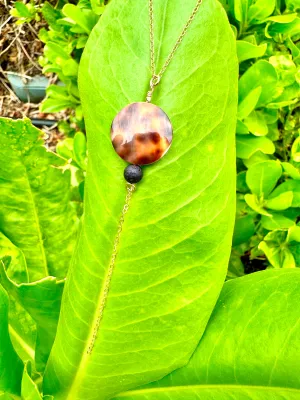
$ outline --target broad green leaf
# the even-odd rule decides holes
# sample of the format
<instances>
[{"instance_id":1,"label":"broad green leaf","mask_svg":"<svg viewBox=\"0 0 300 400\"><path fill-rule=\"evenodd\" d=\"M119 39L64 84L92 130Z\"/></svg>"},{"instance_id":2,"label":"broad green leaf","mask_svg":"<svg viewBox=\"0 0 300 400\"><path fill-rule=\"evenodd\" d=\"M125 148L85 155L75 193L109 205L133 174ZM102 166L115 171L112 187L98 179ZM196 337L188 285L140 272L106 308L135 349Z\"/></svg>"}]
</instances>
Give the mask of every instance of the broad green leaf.
<instances>
[{"instance_id":1,"label":"broad green leaf","mask_svg":"<svg viewBox=\"0 0 300 400\"><path fill-rule=\"evenodd\" d=\"M36 351L35 358L37 370L42 371L47 360L54 340L59 313L64 281L58 281L53 277L48 277L33 283L16 284L8 277L3 262L0 265L0 282L10 294L30 315L36 323L37 327Z\"/></svg>"},{"instance_id":2,"label":"broad green leaf","mask_svg":"<svg viewBox=\"0 0 300 400\"><path fill-rule=\"evenodd\" d=\"M259 98L260 98L261 93L262 89L260 86L248 93L246 97L242 99L242 100L239 104L238 108L238 112L237 117L241 120L249 116L249 115L255 108Z\"/></svg>"},{"instance_id":3,"label":"broad green leaf","mask_svg":"<svg viewBox=\"0 0 300 400\"><path fill-rule=\"evenodd\" d=\"M80 237L66 285L57 335L45 374L44 393L52 394L56 399L105 399L113 394L159 378L188 361L203 332L224 280L229 256L233 225L235 180L234 133L236 122L236 95L237 61L233 34L221 5L213 0L204 1L152 99L170 116L174 129L173 144L166 156L156 164L144 168L144 177L133 196L120 239L119 250L103 317L92 354L87 354L96 325L105 286L109 282L107 276L115 236L126 193L123 172L126 165L114 152L110 139L110 124L116 113L128 103L145 100L150 77L149 62L149 43L148 10L143 0L128 2L124 8L123 0L111 2L90 36L81 62L79 78L88 139L89 160L85 192L85 212ZM159 66L167 56L175 37L179 35L183 23L189 16L195 5L194 0L182 2L155 1L156 40L159 45ZM192 48L199 53L197 58Z\"/></svg>"},{"instance_id":4,"label":"broad green leaf","mask_svg":"<svg viewBox=\"0 0 300 400\"><path fill-rule=\"evenodd\" d=\"M264 60L259 60L248 69L242 76L239 81L239 101L241 101L254 89L258 87L262 87L262 91L257 105L258 107L266 105L270 102L278 95L277 86L278 77L275 69L268 61Z\"/></svg>"},{"instance_id":5,"label":"broad green leaf","mask_svg":"<svg viewBox=\"0 0 300 400\"><path fill-rule=\"evenodd\" d=\"M265 154L273 154L275 150L275 147L272 141L266 137L257 137L250 135L245 136L243 135L237 135L236 140L236 151L237 157L244 159L249 159L255 152L260 151Z\"/></svg>"},{"instance_id":6,"label":"broad green leaf","mask_svg":"<svg viewBox=\"0 0 300 400\"><path fill-rule=\"evenodd\" d=\"M0 391L6 391L13 394L17 394L20 392L20 388L23 365L21 361L17 355L11 343L8 328L8 307L9 303L7 294L0 284Z\"/></svg>"},{"instance_id":7,"label":"broad green leaf","mask_svg":"<svg viewBox=\"0 0 300 400\"><path fill-rule=\"evenodd\" d=\"M287 388L273 387L262 387L250 385L248 386L244 386L237 384L232 385L191 385L187 387L180 387L157 389L148 389L137 391L131 391L121 394L114 398L114 400L283 400L281 399L295 400L299 400L299 390Z\"/></svg>"},{"instance_id":8,"label":"broad green leaf","mask_svg":"<svg viewBox=\"0 0 300 400\"><path fill-rule=\"evenodd\" d=\"M243 40L237 40L236 45L237 43L237 51L238 59L240 63L248 59L262 57L265 53L267 48L267 44L265 43L261 45L258 46Z\"/></svg>"},{"instance_id":9,"label":"broad green leaf","mask_svg":"<svg viewBox=\"0 0 300 400\"><path fill-rule=\"evenodd\" d=\"M291 191L293 194L293 200L291 206L294 207L300 207L300 181L298 180L294 180L290 179L282 183L274 190L270 196L270 199L274 199L273 198L278 196L283 193Z\"/></svg>"},{"instance_id":10,"label":"broad green leaf","mask_svg":"<svg viewBox=\"0 0 300 400\"><path fill-rule=\"evenodd\" d=\"M283 270L279 269L260 272L226 282L203 337L188 364L184 367L175 371L160 381L149 384L148 388L160 387L159 393L169 394L168 390L193 389L197 384L199 389L219 389L218 395L214 396L214 390L208 398L212 400L234 399L238 400L269 399L298 399L300 394L300 377L298 372L300 343L300 331L299 327L300 311L298 305L300 298L300 270ZM236 389L238 393L223 397L224 389L226 394L227 385ZM137 389L135 398L133 390L130 394L132 400L138 399L139 393L143 396L143 391ZM264 392L256 398L256 385ZM198 399L207 398L199 394ZM126 396L125 392L118 400ZM152 397L140 397L147 399ZM170 396L165 398L174 399Z\"/></svg>"},{"instance_id":11,"label":"broad green leaf","mask_svg":"<svg viewBox=\"0 0 300 400\"><path fill-rule=\"evenodd\" d=\"M246 174L246 181L248 186L253 194L267 198L274 188L282 174L282 169L280 163L270 160L254 164L248 170Z\"/></svg>"},{"instance_id":12,"label":"broad green leaf","mask_svg":"<svg viewBox=\"0 0 300 400\"><path fill-rule=\"evenodd\" d=\"M29 280L33 281L49 275L60 277L65 276L73 249L76 233L76 216L70 202L70 178L69 171L63 173L62 168L65 162L55 154L47 151L43 145L41 137L42 133L32 126L28 120L11 121L5 118L0 118L0 155L5 162L1 163L0 172L0 179L2 191L0 198L0 228L8 239L24 253L27 264Z\"/></svg>"}]
</instances>

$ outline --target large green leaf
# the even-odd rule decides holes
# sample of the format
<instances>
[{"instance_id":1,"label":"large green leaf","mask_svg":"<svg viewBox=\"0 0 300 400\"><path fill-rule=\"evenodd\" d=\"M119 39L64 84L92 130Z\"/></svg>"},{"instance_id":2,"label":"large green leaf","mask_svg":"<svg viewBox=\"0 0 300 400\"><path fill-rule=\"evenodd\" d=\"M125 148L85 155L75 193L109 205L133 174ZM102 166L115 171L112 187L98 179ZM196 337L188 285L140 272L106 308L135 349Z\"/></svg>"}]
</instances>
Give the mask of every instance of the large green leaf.
<instances>
[{"instance_id":1,"label":"large green leaf","mask_svg":"<svg viewBox=\"0 0 300 400\"><path fill-rule=\"evenodd\" d=\"M65 162L53 153L46 151L41 137L42 133L32 126L29 120L20 121L14 121L4 118L0 118L0 153L2 161L0 168L1 195L0 200L0 229L13 244L23 251L26 258L30 282L49 275L64 277L68 267L73 248L75 237L75 212L71 207L69 199L70 195L70 178L69 171L62 172L62 168Z\"/></svg>"},{"instance_id":2,"label":"large green leaf","mask_svg":"<svg viewBox=\"0 0 300 400\"><path fill-rule=\"evenodd\" d=\"M23 367L22 363L12 346L9 334L8 327L8 296L0 284L0 391L2 391L16 394L20 393L21 379Z\"/></svg>"},{"instance_id":3,"label":"large green leaf","mask_svg":"<svg viewBox=\"0 0 300 400\"><path fill-rule=\"evenodd\" d=\"M156 384L160 386L207 384L234 385L254 385L266 387L283 387L300 389L300 377L298 371L300 347L300 310L298 306L300 298L300 270L268 270L226 282L204 335L198 347L188 365L176 371Z\"/></svg>"},{"instance_id":4,"label":"large green leaf","mask_svg":"<svg viewBox=\"0 0 300 400\"><path fill-rule=\"evenodd\" d=\"M226 282L204 335L188 365L172 373L160 381L151 384L144 388L119 395L114 399L147 400L157 399L186 400L190 399L229 400L279 400L284 399L295 400L300 398L300 377L298 371L300 347L300 311L298 306L300 298L300 270L269 270Z\"/></svg>"},{"instance_id":5,"label":"large green leaf","mask_svg":"<svg viewBox=\"0 0 300 400\"><path fill-rule=\"evenodd\" d=\"M110 139L110 125L115 114L128 103L145 99L150 78L148 10L143 0L131 1L115 0L109 5L90 37L84 53L80 70L80 84L87 128L89 159L85 196L85 213L80 238L66 285L56 339L45 375L45 393L53 394L56 399L104 399L115 393L161 377L187 362L203 332L224 280L229 255L234 215L234 133L236 121L237 62L233 35L222 7L214 0L205 1L154 94L153 101L161 106L169 115L174 127L174 139L171 149L161 161L144 169L144 177L133 196L120 241L119 250L104 314L92 354L87 354L99 313L119 217L125 200L124 163L114 152ZM160 0L155 2L155 35L159 67L168 54L195 4L194 0L171 2Z\"/></svg>"}]
</instances>

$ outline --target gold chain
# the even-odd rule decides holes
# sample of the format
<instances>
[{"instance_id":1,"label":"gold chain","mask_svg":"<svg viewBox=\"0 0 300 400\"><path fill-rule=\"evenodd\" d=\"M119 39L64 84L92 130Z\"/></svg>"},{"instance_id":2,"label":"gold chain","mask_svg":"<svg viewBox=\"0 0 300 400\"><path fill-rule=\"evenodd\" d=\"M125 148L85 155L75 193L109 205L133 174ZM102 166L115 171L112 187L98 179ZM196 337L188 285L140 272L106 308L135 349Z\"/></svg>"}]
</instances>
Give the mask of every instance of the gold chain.
<instances>
[{"instance_id":1,"label":"gold chain","mask_svg":"<svg viewBox=\"0 0 300 400\"><path fill-rule=\"evenodd\" d=\"M87 354L91 354L93 350L106 305L112 277L114 271L122 229L125 220L125 216L128 211L131 199L136 187L132 184L127 183L127 192L124 205L118 225L117 233L113 245L113 249L107 273L104 279L104 287L101 296L96 320L92 332L92 336L87 350ZM166 69L170 63L174 55L183 39L199 8L203 0L198 0L197 3L176 42L173 48L168 56L159 73L155 75L155 58L154 35L153 0L149 0L150 37L151 70L152 77L150 83L150 89L147 95L147 102L150 102L155 87L159 82Z\"/></svg>"},{"instance_id":2,"label":"gold chain","mask_svg":"<svg viewBox=\"0 0 300 400\"><path fill-rule=\"evenodd\" d=\"M188 29L195 17L202 3L202 0L198 0L191 14L183 28L183 29L176 42L173 48L167 58L160 71L156 75L155 70L156 70L155 63L155 56L154 33L154 21L153 0L149 0L149 14L150 36L150 48L151 70L151 74L152 76L150 82L150 89L147 94L147 102L150 102L153 94L154 88L160 81L162 76L170 63L179 46L187 32Z\"/></svg>"},{"instance_id":3,"label":"gold chain","mask_svg":"<svg viewBox=\"0 0 300 400\"><path fill-rule=\"evenodd\" d=\"M87 350L87 354L91 354L96 340L99 328L103 315L107 300L111 282L112 277L115 265L121 233L122 231L126 213L128 212L129 206L133 193L135 190L135 185L128 183L126 187L127 191L125 202L118 225L117 233L113 245L113 250L107 274L104 280L104 288L101 297L101 301L99 306L97 318L94 326L91 341L89 345Z\"/></svg>"}]
</instances>

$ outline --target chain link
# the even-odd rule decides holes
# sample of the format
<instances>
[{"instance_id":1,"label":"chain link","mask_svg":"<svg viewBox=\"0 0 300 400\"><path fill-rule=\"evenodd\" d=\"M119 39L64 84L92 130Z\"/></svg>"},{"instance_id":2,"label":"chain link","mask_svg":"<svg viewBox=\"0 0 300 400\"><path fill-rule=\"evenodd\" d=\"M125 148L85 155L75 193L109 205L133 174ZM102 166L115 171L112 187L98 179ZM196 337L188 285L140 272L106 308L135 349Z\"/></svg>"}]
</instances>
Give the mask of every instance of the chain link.
<instances>
[{"instance_id":1,"label":"chain link","mask_svg":"<svg viewBox=\"0 0 300 400\"><path fill-rule=\"evenodd\" d=\"M202 0L198 0L192 12L176 42L173 48L168 56L159 73L155 73L155 56L154 33L154 19L153 0L149 0L149 11L150 33L150 46L151 66L152 82L154 83L154 87L159 82L161 78L171 61L174 55L187 32L188 29L195 17L202 3ZM157 83L154 82L157 81Z\"/></svg>"},{"instance_id":2,"label":"chain link","mask_svg":"<svg viewBox=\"0 0 300 400\"><path fill-rule=\"evenodd\" d=\"M117 232L113 245L113 250L107 274L104 280L104 288L101 297L101 301L98 309L98 313L96 321L94 326L91 340L87 350L87 354L91 354L95 343L100 325L103 315L107 300L111 282L116 260L120 238L123 226L125 220L125 216L128 211L131 199L136 187L134 184L127 183L127 192L121 216L119 220Z\"/></svg>"}]
</instances>

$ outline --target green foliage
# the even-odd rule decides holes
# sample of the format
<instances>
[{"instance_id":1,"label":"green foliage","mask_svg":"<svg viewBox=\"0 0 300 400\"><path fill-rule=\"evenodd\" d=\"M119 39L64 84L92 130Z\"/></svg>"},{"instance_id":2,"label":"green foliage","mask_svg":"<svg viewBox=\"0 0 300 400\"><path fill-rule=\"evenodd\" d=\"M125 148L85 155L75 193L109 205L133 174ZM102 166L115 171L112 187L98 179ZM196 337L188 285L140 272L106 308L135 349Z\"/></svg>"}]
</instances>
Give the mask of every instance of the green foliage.
<instances>
[{"instance_id":1,"label":"green foliage","mask_svg":"<svg viewBox=\"0 0 300 400\"><path fill-rule=\"evenodd\" d=\"M18 25L20 25L24 23L28 23L34 20L39 21L40 19L39 13L40 13L40 6L35 4L35 1L32 0L25 4L21 1L15 1L12 8L10 12L13 17L17 18L16 23Z\"/></svg>"},{"instance_id":2,"label":"green foliage","mask_svg":"<svg viewBox=\"0 0 300 400\"><path fill-rule=\"evenodd\" d=\"M78 71L78 67L82 52L91 31L97 22L104 9L103 1L78 1L76 5L67 3L61 8L54 8L46 1L41 8L41 13L49 25L49 29L42 29L39 34L40 38L45 44L43 57L40 58L40 64L42 65L44 73L53 72L58 76L60 83L64 86L52 85L47 89L47 96L40 108L42 112L55 112L66 109L71 109L75 111L75 115L71 119L80 129L84 129L83 119L77 81Z\"/></svg>"},{"instance_id":3,"label":"green foliage","mask_svg":"<svg viewBox=\"0 0 300 400\"><path fill-rule=\"evenodd\" d=\"M118 220L124 199L123 162L113 151L108 134L112 118L128 102L143 100L149 81L148 31L141 21L147 20L147 8L135 3L115 0L94 28L105 7L102 0L76 2L59 1L56 8L46 2L39 8L28 2L15 2L12 13L20 23L29 22L43 14L50 27L39 32L46 49L41 61L45 72L55 72L63 84L50 86L42 110L55 112L67 108L75 110L76 133L62 122L61 127L68 137L57 145L57 154L46 151L40 132L27 121L0 120L1 183L0 242L0 400L71 400L76 399L157 400L274 400L299 398L299 307L300 253L300 159L299 68L300 62L298 0L223 1L235 34L240 71L236 149L237 159L237 203L232 252L227 277L232 278L223 285L230 248L234 203L234 148L236 60L232 33L219 5L213 0L203 1L201 19L195 20L178 53L191 74L188 79L178 79L184 65L172 61L164 78L164 84L155 91L154 100L171 116L176 138L166 158L144 170L145 185L138 186L122 232L118 257L101 326L92 354L85 353L94 331L103 294ZM166 40L160 45L160 58L165 58L170 50L168 38L176 36L180 23L191 11L195 1L189 0L164 9L165 1L156 2L157 30L165 29ZM84 196L85 210L76 251L74 243ZM80 94L77 87L78 65L87 39L87 45L80 69ZM83 131L81 98L87 126L88 142ZM247 273L263 268L270 270L243 277ZM64 280L73 254L73 259L66 284ZM199 50L199 58L190 50L192 45ZM84 185L86 170L87 180L85 196Z\"/></svg>"},{"instance_id":4,"label":"green foliage","mask_svg":"<svg viewBox=\"0 0 300 400\"><path fill-rule=\"evenodd\" d=\"M256 265L256 269L288 267L300 267L299 258L295 258L289 250L290 246L286 241L289 229L296 227L299 221L300 165L299 149L300 119L299 108L300 86L300 58L299 35L300 29L297 2L253 1L234 0L225 4L230 19L237 36L237 49L240 65L238 120L237 127L237 212L232 254L228 276L232 278L253 271L251 265ZM282 254L274 259L274 250Z\"/></svg>"}]
</instances>

